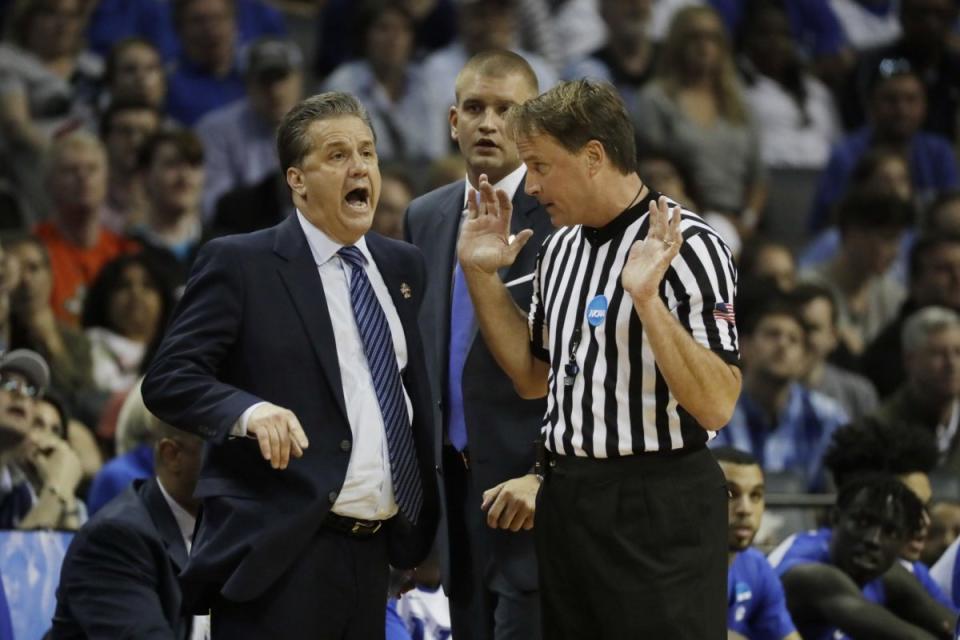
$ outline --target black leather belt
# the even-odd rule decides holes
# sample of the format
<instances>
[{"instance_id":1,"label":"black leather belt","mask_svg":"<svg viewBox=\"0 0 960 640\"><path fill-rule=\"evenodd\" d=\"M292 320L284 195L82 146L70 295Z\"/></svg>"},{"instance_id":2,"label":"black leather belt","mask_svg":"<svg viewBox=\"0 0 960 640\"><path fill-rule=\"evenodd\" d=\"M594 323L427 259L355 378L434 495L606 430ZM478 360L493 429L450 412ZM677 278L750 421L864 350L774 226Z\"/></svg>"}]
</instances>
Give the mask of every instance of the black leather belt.
<instances>
[{"instance_id":1,"label":"black leather belt","mask_svg":"<svg viewBox=\"0 0 960 640\"><path fill-rule=\"evenodd\" d=\"M384 521L376 520L366 520L342 516L328 511L323 523L326 527L345 534L356 537L368 537L377 533L382 527Z\"/></svg>"}]
</instances>

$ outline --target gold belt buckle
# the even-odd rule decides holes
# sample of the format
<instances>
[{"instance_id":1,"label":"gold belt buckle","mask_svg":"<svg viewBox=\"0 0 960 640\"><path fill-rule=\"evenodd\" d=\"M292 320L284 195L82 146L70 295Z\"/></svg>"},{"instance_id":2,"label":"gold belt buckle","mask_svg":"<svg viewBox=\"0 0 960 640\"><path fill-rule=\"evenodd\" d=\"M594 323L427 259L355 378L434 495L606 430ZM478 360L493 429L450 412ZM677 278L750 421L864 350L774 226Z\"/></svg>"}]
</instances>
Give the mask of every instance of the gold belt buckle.
<instances>
[{"instance_id":1,"label":"gold belt buckle","mask_svg":"<svg viewBox=\"0 0 960 640\"><path fill-rule=\"evenodd\" d=\"M466 470L469 470L470 467L468 455L463 451L458 451L459 454Z\"/></svg>"},{"instance_id":2,"label":"gold belt buckle","mask_svg":"<svg viewBox=\"0 0 960 640\"><path fill-rule=\"evenodd\" d=\"M350 533L357 535L361 530L369 532L371 535L379 531L382 525L382 521L376 521L375 525L371 526L366 524L359 521L355 521Z\"/></svg>"}]
</instances>

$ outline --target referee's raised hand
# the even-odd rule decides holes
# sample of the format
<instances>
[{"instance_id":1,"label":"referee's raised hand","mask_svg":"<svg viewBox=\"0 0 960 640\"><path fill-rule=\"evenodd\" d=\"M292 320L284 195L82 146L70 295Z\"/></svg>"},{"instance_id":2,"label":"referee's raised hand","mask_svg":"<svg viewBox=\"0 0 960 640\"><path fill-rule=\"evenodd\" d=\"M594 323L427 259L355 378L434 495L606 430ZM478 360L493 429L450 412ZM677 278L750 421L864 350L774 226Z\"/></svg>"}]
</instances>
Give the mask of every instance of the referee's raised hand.
<instances>
[{"instance_id":1,"label":"referee's raised hand","mask_svg":"<svg viewBox=\"0 0 960 640\"><path fill-rule=\"evenodd\" d=\"M683 243L683 237L680 230L681 210L680 206L674 207L671 212L666 196L661 196L656 203L651 202L649 208L649 227L646 237L632 246L621 274L622 285L635 301L647 300L659 295L659 286L670 264L678 254Z\"/></svg>"},{"instance_id":2,"label":"referee's raised hand","mask_svg":"<svg viewBox=\"0 0 960 640\"><path fill-rule=\"evenodd\" d=\"M533 234L533 230L525 229L512 238L510 236L512 205L510 198L503 190L494 190L485 173L479 177L479 191L471 189L467 199L467 218L462 227L457 254L464 272L471 270L491 274L501 268L512 264L523 247Z\"/></svg>"}]
</instances>

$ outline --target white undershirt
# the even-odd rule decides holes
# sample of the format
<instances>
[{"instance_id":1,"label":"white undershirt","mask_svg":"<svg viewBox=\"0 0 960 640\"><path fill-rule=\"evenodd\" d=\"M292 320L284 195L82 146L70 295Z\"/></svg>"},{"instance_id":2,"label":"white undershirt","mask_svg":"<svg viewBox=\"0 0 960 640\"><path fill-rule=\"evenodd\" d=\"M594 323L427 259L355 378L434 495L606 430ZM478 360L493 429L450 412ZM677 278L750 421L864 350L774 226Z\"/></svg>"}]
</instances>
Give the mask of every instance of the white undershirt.
<instances>
[{"instance_id":1,"label":"white undershirt","mask_svg":"<svg viewBox=\"0 0 960 640\"><path fill-rule=\"evenodd\" d=\"M188 555L189 555L192 547L192 538L196 522L196 518L180 505L165 489L159 477L157 477L157 483L164 498L174 517L179 529ZM190 640L210 640L210 622L209 615L198 615L193 617Z\"/></svg>"}]
</instances>

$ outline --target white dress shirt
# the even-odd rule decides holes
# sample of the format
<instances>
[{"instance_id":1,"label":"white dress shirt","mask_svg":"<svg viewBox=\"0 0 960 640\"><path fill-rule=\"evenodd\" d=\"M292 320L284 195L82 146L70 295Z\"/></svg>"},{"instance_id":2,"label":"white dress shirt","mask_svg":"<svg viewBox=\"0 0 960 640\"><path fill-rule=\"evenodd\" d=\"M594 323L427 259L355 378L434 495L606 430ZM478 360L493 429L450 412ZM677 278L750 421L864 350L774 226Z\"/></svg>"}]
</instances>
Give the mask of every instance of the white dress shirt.
<instances>
[{"instance_id":1,"label":"white dress shirt","mask_svg":"<svg viewBox=\"0 0 960 640\"><path fill-rule=\"evenodd\" d=\"M503 190L511 201L514 197L518 188L526 173L526 165L522 162L519 167L492 186L496 190ZM471 189L476 189L470 184L469 177L465 177L465 183L466 187L465 189L463 203L464 211L466 211L468 195Z\"/></svg>"},{"instance_id":2,"label":"white dress shirt","mask_svg":"<svg viewBox=\"0 0 960 640\"><path fill-rule=\"evenodd\" d=\"M346 408L353 438L350 459L344 483L332 508L333 512L343 516L371 520L385 520L396 514L398 508L394 497L385 429L371 374L353 312L349 288L352 267L336 254L342 246L309 222L298 210L297 217L305 233L320 275L334 334ZM390 328L399 371L404 372L408 357L403 328L385 283L362 237L355 245L367 259L366 274L385 314ZM231 435L244 436L250 415L262 402L248 408L231 431ZM412 403L404 387L404 396L408 417L412 421Z\"/></svg>"},{"instance_id":3,"label":"white dress shirt","mask_svg":"<svg viewBox=\"0 0 960 640\"><path fill-rule=\"evenodd\" d=\"M179 529L188 555L191 551L193 534L196 522L196 518L180 505L165 489L158 476L157 483L164 498L174 517ZM192 621L190 640L210 640L210 620L209 615L195 615Z\"/></svg>"}]
</instances>

